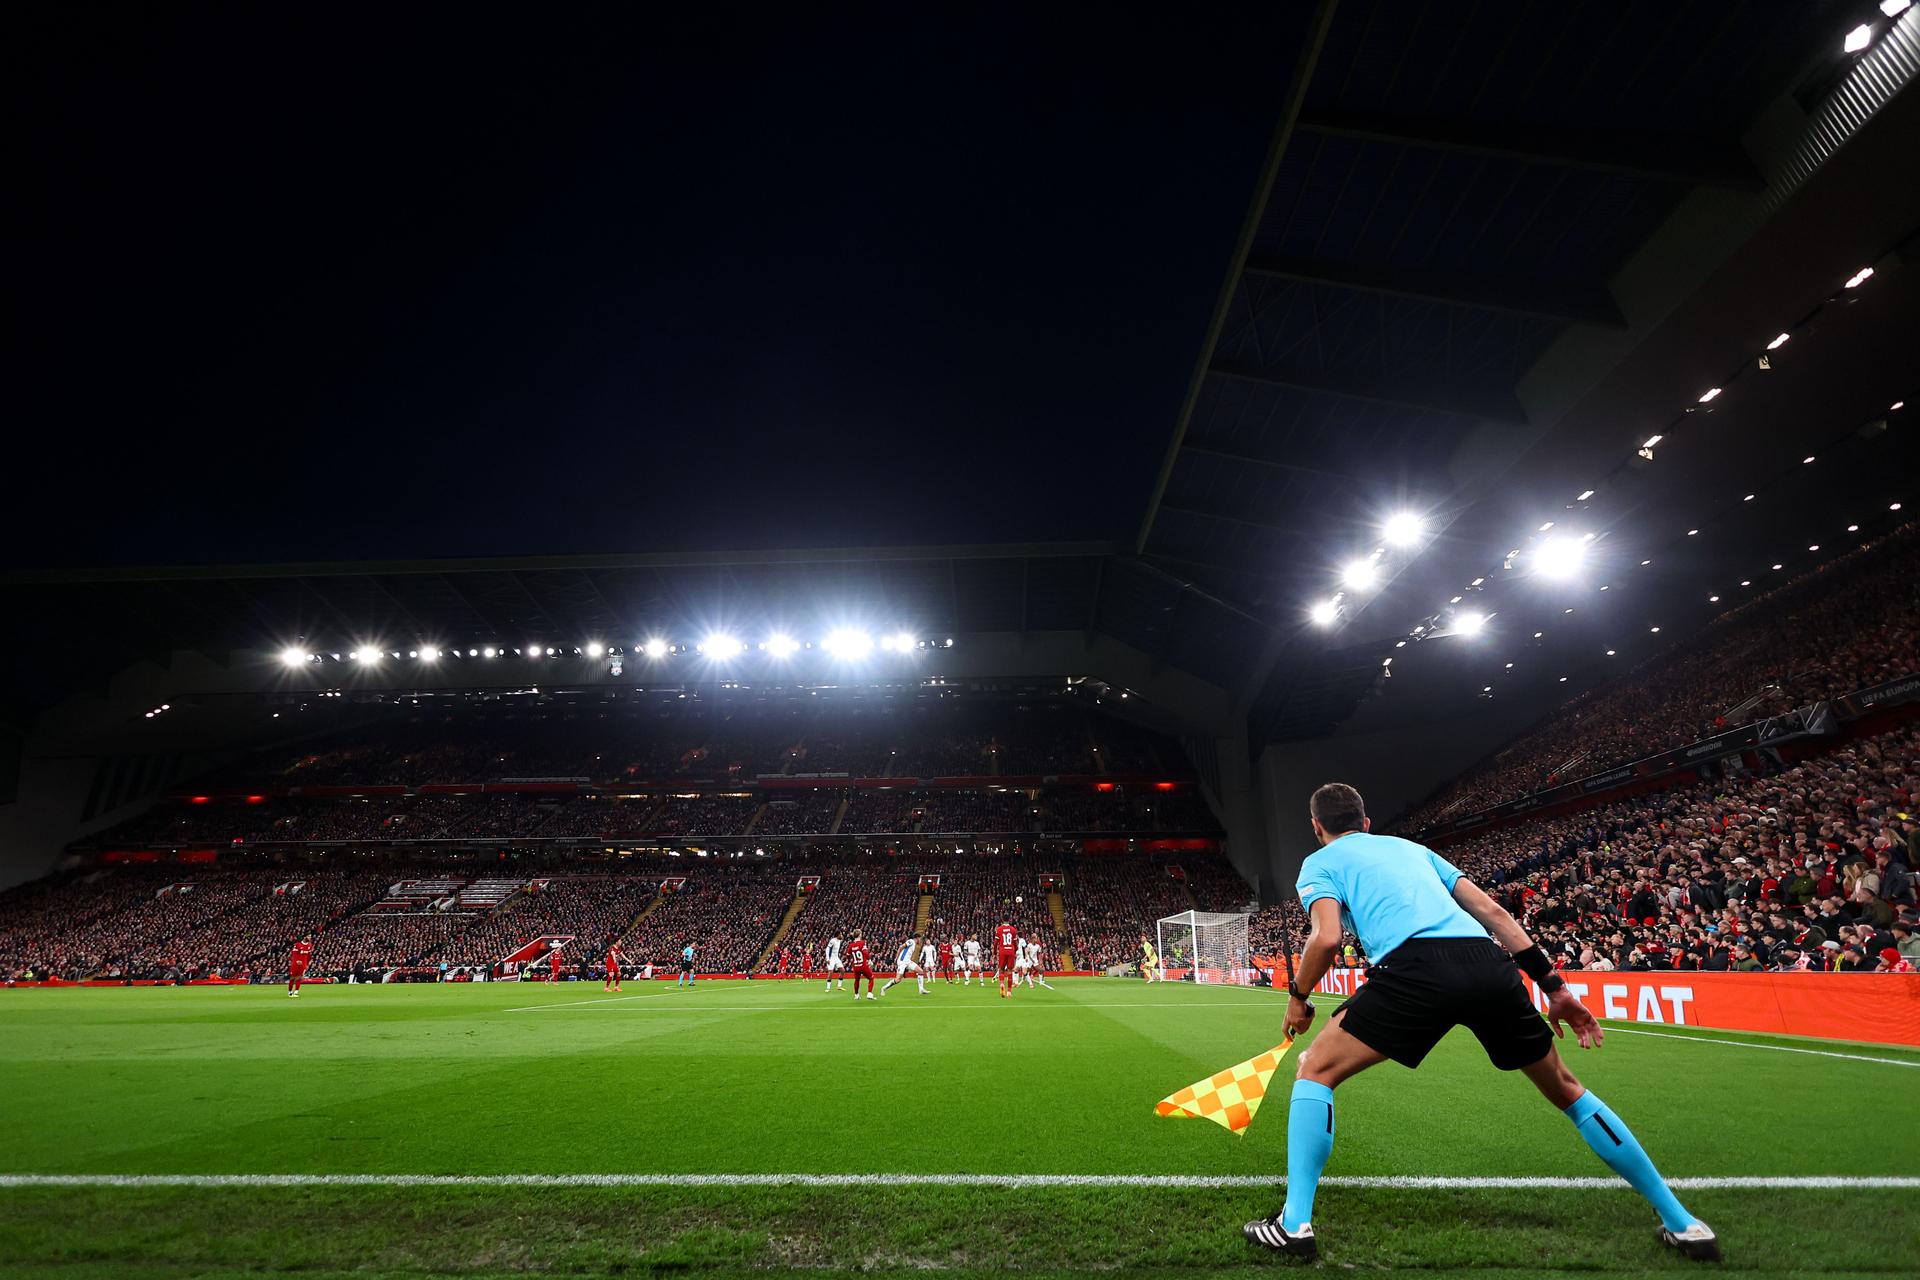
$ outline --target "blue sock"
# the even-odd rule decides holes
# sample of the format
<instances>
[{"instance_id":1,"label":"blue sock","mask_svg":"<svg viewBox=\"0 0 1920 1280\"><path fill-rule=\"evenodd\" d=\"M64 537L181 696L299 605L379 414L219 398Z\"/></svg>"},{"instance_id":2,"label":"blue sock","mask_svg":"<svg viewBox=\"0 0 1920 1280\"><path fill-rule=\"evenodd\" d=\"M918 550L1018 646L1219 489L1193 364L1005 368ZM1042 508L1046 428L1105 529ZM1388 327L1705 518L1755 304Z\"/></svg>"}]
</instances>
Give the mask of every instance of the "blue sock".
<instances>
[{"instance_id":1,"label":"blue sock","mask_svg":"<svg viewBox=\"0 0 1920 1280\"><path fill-rule=\"evenodd\" d=\"M1290 1233L1311 1220L1317 1184L1334 1145L1333 1089L1315 1082L1296 1080L1292 1088L1289 1113L1287 1197L1282 1215L1282 1228Z\"/></svg>"},{"instance_id":2,"label":"blue sock","mask_svg":"<svg viewBox=\"0 0 1920 1280\"><path fill-rule=\"evenodd\" d=\"M1589 1090L1563 1111L1586 1142L1605 1163L1644 1197L1656 1210L1665 1229L1676 1232L1683 1231L1695 1221L1667 1185L1633 1134L1615 1112Z\"/></svg>"}]
</instances>

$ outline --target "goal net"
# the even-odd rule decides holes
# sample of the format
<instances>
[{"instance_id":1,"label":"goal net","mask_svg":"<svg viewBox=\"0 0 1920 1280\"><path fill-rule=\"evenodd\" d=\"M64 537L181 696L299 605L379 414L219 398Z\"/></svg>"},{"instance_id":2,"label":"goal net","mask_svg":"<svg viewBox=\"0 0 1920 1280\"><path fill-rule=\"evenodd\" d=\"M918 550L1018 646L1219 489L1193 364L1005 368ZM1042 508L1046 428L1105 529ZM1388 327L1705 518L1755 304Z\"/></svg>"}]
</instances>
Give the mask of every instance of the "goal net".
<instances>
[{"instance_id":1,"label":"goal net","mask_svg":"<svg viewBox=\"0 0 1920 1280\"><path fill-rule=\"evenodd\" d=\"M1156 942L1158 953L1169 979L1204 983L1254 985L1254 975L1248 951L1248 917L1247 913L1188 911L1156 921Z\"/></svg>"}]
</instances>

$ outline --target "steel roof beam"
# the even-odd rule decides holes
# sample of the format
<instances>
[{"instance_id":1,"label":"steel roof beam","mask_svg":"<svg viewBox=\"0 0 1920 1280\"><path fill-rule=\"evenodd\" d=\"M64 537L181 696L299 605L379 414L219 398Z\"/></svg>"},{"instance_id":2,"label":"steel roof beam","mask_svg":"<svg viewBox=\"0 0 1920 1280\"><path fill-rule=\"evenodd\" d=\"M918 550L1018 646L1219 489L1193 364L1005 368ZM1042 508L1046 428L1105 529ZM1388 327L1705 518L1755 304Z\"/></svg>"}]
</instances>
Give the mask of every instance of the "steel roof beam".
<instances>
[{"instance_id":1,"label":"steel roof beam","mask_svg":"<svg viewBox=\"0 0 1920 1280\"><path fill-rule=\"evenodd\" d=\"M1246 273L1259 276L1507 313L1559 322L1625 330L1626 321L1605 284L1597 283L1554 284L1545 282L1488 279L1356 264L1339 264L1257 255L1247 261Z\"/></svg>"},{"instance_id":2,"label":"steel roof beam","mask_svg":"<svg viewBox=\"0 0 1920 1280\"><path fill-rule=\"evenodd\" d=\"M1498 157L1532 163L1593 170L1688 186L1712 186L1750 192L1764 190L1765 182L1740 147L1709 140L1629 133L1534 128L1519 124L1491 124L1468 121L1442 121L1352 113L1322 112L1301 115L1296 130L1357 140Z\"/></svg>"},{"instance_id":3,"label":"steel roof beam","mask_svg":"<svg viewBox=\"0 0 1920 1280\"><path fill-rule=\"evenodd\" d=\"M1208 369L1213 376L1273 385L1396 406L1445 412L1512 426L1528 426L1524 410L1510 389L1491 389L1457 383L1400 378L1381 374L1348 372L1280 365L1262 366L1247 361L1216 359Z\"/></svg>"}]
</instances>

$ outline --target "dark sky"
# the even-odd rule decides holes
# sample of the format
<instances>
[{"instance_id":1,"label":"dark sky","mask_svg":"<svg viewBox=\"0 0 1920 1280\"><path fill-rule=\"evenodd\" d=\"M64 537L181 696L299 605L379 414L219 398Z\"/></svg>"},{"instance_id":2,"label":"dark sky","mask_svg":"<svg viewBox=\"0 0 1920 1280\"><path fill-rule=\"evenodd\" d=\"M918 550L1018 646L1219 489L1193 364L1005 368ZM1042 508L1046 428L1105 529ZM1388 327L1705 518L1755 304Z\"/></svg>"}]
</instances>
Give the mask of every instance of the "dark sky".
<instances>
[{"instance_id":1,"label":"dark sky","mask_svg":"<svg viewBox=\"0 0 1920 1280\"><path fill-rule=\"evenodd\" d=\"M28 335L22 427L35 453L2 531L13 567L1126 537L1137 527L1285 89L1295 14L1218 16L1167 5L1141 16L1047 5L837 16L818 6L663 15L663 6L384 7L51 8L30 34L23 198L32 232L15 272Z\"/></svg>"}]
</instances>

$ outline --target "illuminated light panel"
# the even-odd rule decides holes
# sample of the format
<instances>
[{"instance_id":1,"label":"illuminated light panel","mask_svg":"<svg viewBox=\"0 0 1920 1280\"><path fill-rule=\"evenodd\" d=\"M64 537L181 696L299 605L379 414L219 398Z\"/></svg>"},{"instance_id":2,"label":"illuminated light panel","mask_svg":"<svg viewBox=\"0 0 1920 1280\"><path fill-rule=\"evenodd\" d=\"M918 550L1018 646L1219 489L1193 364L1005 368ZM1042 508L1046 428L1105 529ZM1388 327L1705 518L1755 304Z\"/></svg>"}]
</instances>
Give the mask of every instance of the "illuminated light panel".
<instances>
[{"instance_id":1,"label":"illuminated light panel","mask_svg":"<svg viewBox=\"0 0 1920 1280\"><path fill-rule=\"evenodd\" d=\"M1644 441L1641 447L1643 449L1651 449L1660 444L1665 437L1661 434L1654 434Z\"/></svg>"},{"instance_id":2,"label":"illuminated light panel","mask_svg":"<svg viewBox=\"0 0 1920 1280\"><path fill-rule=\"evenodd\" d=\"M1457 634L1470 636L1479 634L1486 626L1487 620L1485 615L1474 611L1469 611L1459 614L1454 621L1454 628Z\"/></svg>"},{"instance_id":3,"label":"illuminated light panel","mask_svg":"<svg viewBox=\"0 0 1920 1280\"><path fill-rule=\"evenodd\" d=\"M1766 349L1770 351L1778 349L1787 343L1790 339L1791 335L1786 332L1782 332L1769 342Z\"/></svg>"},{"instance_id":4,"label":"illuminated light panel","mask_svg":"<svg viewBox=\"0 0 1920 1280\"><path fill-rule=\"evenodd\" d=\"M601 656L605 653L605 649L604 645L596 641L591 641L585 647L586 656L593 658L597 658Z\"/></svg>"},{"instance_id":5,"label":"illuminated light panel","mask_svg":"<svg viewBox=\"0 0 1920 1280\"><path fill-rule=\"evenodd\" d=\"M1374 585L1378 579L1378 567L1371 559L1357 559L1348 563L1342 568L1340 578L1343 585L1354 590L1364 590Z\"/></svg>"},{"instance_id":6,"label":"illuminated light panel","mask_svg":"<svg viewBox=\"0 0 1920 1280\"><path fill-rule=\"evenodd\" d=\"M873 647L872 637L865 632L855 629L838 629L828 634L821 646L831 655L844 659L856 659L866 656Z\"/></svg>"},{"instance_id":7,"label":"illuminated light panel","mask_svg":"<svg viewBox=\"0 0 1920 1280\"><path fill-rule=\"evenodd\" d=\"M1336 601L1330 600L1323 600L1312 605L1308 611L1309 620L1317 625L1324 626L1329 625L1335 621L1338 615L1339 607Z\"/></svg>"},{"instance_id":8,"label":"illuminated light panel","mask_svg":"<svg viewBox=\"0 0 1920 1280\"><path fill-rule=\"evenodd\" d=\"M655 638L647 639L642 647L645 656L651 659L659 659L665 657L668 652L669 647L665 639Z\"/></svg>"},{"instance_id":9,"label":"illuminated light panel","mask_svg":"<svg viewBox=\"0 0 1920 1280\"><path fill-rule=\"evenodd\" d=\"M790 656L800 649L799 641L783 633L775 633L765 642L764 647L767 652L778 659Z\"/></svg>"},{"instance_id":10,"label":"illuminated light panel","mask_svg":"<svg viewBox=\"0 0 1920 1280\"><path fill-rule=\"evenodd\" d=\"M1423 539L1426 533L1426 521L1420 516L1411 512L1400 512L1389 517L1382 527L1382 534L1389 544L1402 547L1416 544Z\"/></svg>"},{"instance_id":11,"label":"illuminated light panel","mask_svg":"<svg viewBox=\"0 0 1920 1280\"><path fill-rule=\"evenodd\" d=\"M282 663L289 667L297 667L305 664L309 660L306 651L297 648L289 647L282 650L279 656Z\"/></svg>"},{"instance_id":12,"label":"illuminated light panel","mask_svg":"<svg viewBox=\"0 0 1920 1280\"><path fill-rule=\"evenodd\" d=\"M1718 387L1710 388L1698 398L1698 402L1703 404L1710 403L1722 394L1723 389Z\"/></svg>"},{"instance_id":13,"label":"illuminated light panel","mask_svg":"<svg viewBox=\"0 0 1920 1280\"><path fill-rule=\"evenodd\" d=\"M1545 540L1532 556L1533 570L1550 578L1562 579L1571 577L1578 572L1586 557L1586 540L1562 536Z\"/></svg>"}]
</instances>

